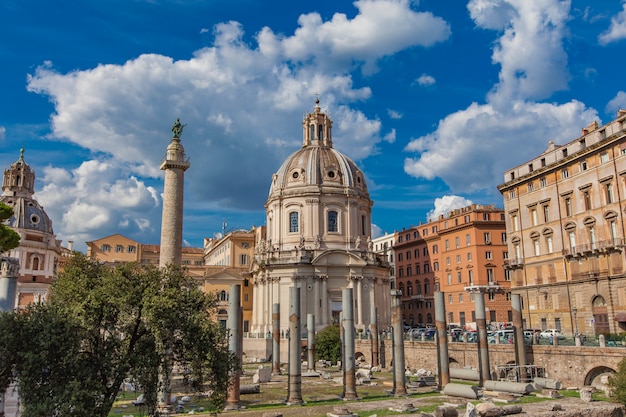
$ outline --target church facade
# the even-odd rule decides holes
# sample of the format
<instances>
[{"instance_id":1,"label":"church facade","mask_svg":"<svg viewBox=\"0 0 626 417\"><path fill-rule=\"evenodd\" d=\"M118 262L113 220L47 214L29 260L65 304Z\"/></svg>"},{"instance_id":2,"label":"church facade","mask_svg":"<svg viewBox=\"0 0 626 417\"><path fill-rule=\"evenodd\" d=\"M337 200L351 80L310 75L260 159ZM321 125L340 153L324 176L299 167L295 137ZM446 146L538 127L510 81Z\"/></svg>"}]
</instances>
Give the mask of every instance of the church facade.
<instances>
[{"instance_id":1,"label":"church facade","mask_svg":"<svg viewBox=\"0 0 626 417\"><path fill-rule=\"evenodd\" d=\"M273 176L266 205L266 226L256 229L255 255L251 269L254 302L251 331L265 334L272 330L272 309L274 304L280 304L281 330L288 330L289 287L300 287L301 321L306 324L306 314L315 314L316 331L330 324L337 324L342 307L342 289L353 288L355 328L365 330L376 320L379 327L390 326L390 268L385 258L374 252L371 233L371 212L372 204L363 173L352 160L333 148L331 118L323 112L317 100L314 111L306 115L302 123L303 131L302 148L290 155Z\"/></svg>"},{"instance_id":2,"label":"church facade","mask_svg":"<svg viewBox=\"0 0 626 417\"><path fill-rule=\"evenodd\" d=\"M8 252L8 256L19 259L19 270L15 308L21 308L33 303L42 302L46 300L49 287L57 276L61 250L61 241L56 239L52 226L52 222L44 210L34 197L34 191L35 173L24 160L24 150L22 149L19 159L4 171L1 201L13 208L13 216L5 223L20 235L20 245Z\"/></svg>"}]
</instances>

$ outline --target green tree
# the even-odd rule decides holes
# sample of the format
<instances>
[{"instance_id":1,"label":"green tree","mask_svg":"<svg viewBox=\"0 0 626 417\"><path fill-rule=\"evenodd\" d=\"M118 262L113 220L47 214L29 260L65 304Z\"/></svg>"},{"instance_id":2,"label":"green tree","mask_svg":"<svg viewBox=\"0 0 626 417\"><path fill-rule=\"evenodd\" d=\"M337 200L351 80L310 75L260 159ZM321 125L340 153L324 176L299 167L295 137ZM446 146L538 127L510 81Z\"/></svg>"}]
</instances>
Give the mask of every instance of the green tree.
<instances>
[{"instance_id":1,"label":"green tree","mask_svg":"<svg viewBox=\"0 0 626 417\"><path fill-rule=\"evenodd\" d=\"M77 253L52 285L48 304L32 306L23 313L7 313L0 317L0 354L10 351L8 360L0 359L0 388L5 387L13 380L17 381L23 406L23 417L48 416L108 416L123 380L130 377L144 389L149 414L155 414L160 379L158 370L165 363L169 369L175 364L188 370L193 389L209 393L213 411L220 410L225 399L230 373L236 367L236 360L229 351L226 331L210 316L216 313L217 300L214 296L203 293L183 269L172 267L162 269L134 264L127 264L113 268L90 260ZM164 347L169 348L171 355L164 355Z\"/></svg>"},{"instance_id":2,"label":"green tree","mask_svg":"<svg viewBox=\"0 0 626 417\"><path fill-rule=\"evenodd\" d=\"M20 238L18 233L11 229L11 228L4 224L13 214L13 209L5 203L0 202L0 253L10 250L18 246Z\"/></svg>"},{"instance_id":3,"label":"green tree","mask_svg":"<svg viewBox=\"0 0 626 417\"><path fill-rule=\"evenodd\" d=\"M622 404L626 404L626 357L619 362L618 366L618 370L616 374L612 375L609 381L609 385L611 389L611 398L612 398Z\"/></svg>"},{"instance_id":4,"label":"green tree","mask_svg":"<svg viewBox=\"0 0 626 417\"><path fill-rule=\"evenodd\" d=\"M319 359L330 361L334 363L338 362L341 358L341 347L340 330L338 326L331 325L326 327L317 333L315 342L316 354Z\"/></svg>"}]
</instances>

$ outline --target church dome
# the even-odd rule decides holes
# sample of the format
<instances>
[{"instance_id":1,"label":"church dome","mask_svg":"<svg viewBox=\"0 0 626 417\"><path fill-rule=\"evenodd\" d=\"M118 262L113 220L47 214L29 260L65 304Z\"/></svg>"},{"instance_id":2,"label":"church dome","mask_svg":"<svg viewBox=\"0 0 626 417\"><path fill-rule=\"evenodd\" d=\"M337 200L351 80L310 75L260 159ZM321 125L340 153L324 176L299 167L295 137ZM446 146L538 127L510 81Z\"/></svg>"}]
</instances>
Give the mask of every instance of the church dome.
<instances>
[{"instance_id":1,"label":"church dome","mask_svg":"<svg viewBox=\"0 0 626 417\"><path fill-rule=\"evenodd\" d=\"M270 189L269 198L306 192L319 193L322 186L325 193L337 193L341 194L355 193L369 199L367 187L362 172L352 160L332 147L332 120L326 114L322 113L317 100L314 112L308 115L303 122L303 147L289 156L274 175Z\"/></svg>"}]
</instances>

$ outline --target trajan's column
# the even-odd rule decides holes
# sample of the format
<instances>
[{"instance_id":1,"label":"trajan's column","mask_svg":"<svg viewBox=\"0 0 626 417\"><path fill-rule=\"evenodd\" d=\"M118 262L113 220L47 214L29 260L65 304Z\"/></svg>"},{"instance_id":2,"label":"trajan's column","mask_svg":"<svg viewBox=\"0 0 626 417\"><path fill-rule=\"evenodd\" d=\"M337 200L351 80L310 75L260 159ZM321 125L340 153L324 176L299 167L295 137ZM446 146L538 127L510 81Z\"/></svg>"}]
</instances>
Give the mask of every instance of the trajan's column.
<instances>
[{"instance_id":1,"label":"trajan's column","mask_svg":"<svg viewBox=\"0 0 626 417\"><path fill-rule=\"evenodd\" d=\"M180 140L184 126L178 118L172 127L173 136L167 148L166 155L159 168L165 171L161 232L159 266L164 267L169 264L181 265L182 259L182 224L184 181L184 173L190 166L189 160L185 156L185 152Z\"/></svg>"}]
</instances>

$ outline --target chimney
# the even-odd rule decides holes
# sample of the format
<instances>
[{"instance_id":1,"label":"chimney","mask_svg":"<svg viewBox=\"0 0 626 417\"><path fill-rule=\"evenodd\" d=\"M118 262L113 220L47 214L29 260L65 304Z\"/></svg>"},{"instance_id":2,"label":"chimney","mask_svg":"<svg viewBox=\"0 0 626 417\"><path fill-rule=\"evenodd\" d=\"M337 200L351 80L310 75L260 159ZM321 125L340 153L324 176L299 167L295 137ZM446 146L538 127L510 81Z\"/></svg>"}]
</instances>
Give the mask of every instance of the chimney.
<instances>
[{"instance_id":1,"label":"chimney","mask_svg":"<svg viewBox=\"0 0 626 417\"><path fill-rule=\"evenodd\" d=\"M73 251L73 244L74 242L70 240L69 242L68 240L68 247L67 247L69 251Z\"/></svg>"}]
</instances>

